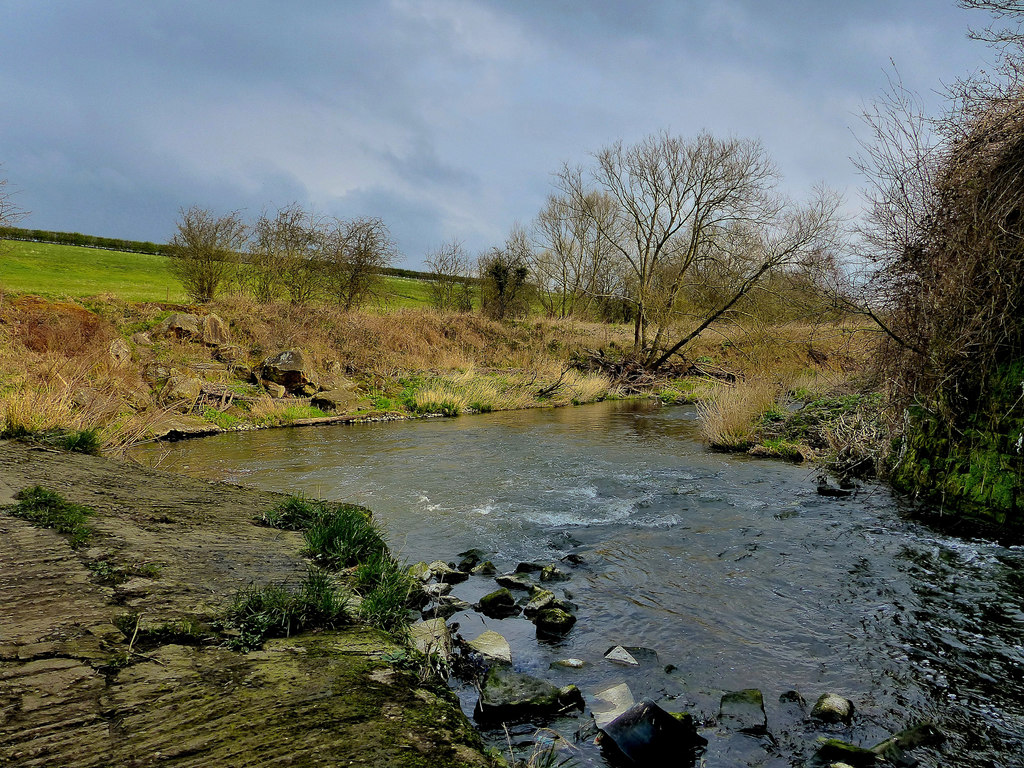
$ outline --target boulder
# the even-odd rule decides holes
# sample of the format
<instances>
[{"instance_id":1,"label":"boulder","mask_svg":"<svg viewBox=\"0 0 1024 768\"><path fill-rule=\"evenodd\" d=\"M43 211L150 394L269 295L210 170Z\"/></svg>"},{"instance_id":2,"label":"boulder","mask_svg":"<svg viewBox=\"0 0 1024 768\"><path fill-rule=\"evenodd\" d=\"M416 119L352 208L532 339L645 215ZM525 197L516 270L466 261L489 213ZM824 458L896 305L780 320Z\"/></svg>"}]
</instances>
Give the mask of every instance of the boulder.
<instances>
[{"instance_id":1,"label":"boulder","mask_svg":"<svg viewBox=\"0 0 1024 768\"><path fill-rule=\"evenodd\" d=\"M230 335L227 324L216 314L211 314L203 317L202 336L203 343L207 345L216 347L230 343Z\"/></svg>"},{"instance_id":2,"label":"boulder","mask_svg":"<svg viewBox=\"0 0 1024 768\"><path fill-rule=\"evenodd\" d=\"M489 617L498 619L511 617L519 614L521 610L516 604L514 596L508 589L503 587L480 598L477 609Z\"/></svg>"},{"instance_id":3,"label":"boulder","mask_svg":"<svg viewBox=\"0 0 1024 768\"><path fill-rule=\"evenodd\" d=\"M451 635L443 618L432 618L412 624L409 628L410 637L413 647L427 656L434 655L438 656L446 661L450 658L452 650L452 642Z\"/></svg>"},{"instance_id":4,"label":"boulder","mask_svg":"<svg viewBox=\"0 0 1024 768\"><path fill-rule=\"evenodd\" d=\"M246 356L242 347L236 344L226 343L217 346L213 353L213 357L217 360L233 367Z\"/></svg>"},{"instance_id":5,"label":"boulder","mask_svg":"<svg viewBox=\"0 0 1024 768\"><path fill-rule=\"evenodd\" d=\"M628 686L624 682L604 689L595 693L595 697L601 704L592 704L593 715L598 728L603 728L635 705L635 700Z\"/></svg>"},{"instance_id":6,"label":"boulder","mask_svg":"<svg viewBox=\"0 0 1024 768\"><path fill-rule=\"evenodd\" d=\"M130 337L130 341L138 346L151 346L153 342L149 333L141 331L135 333Z\"/></svg>"},{"instance_id":7,"label":"boulder","mask_svg":"<svg viewBox=\"0 0 1024 768\"><path fill-rule=\"evenodd\" d=\"M311 405L323 410L343 413L354 407L360 398L353 386L341 387L318 393L311 398Z\"/></svg>"},{"instance_id":8,"label":"boulder","mask_svg":"<svg viewBox=\"0 0 1024 768\"><path fill-rule=\"evenodd\" d=\"M440 583L447 583L451 584L460 583L468 579L468 574L462 572L442 561L438 560L430 563L429 568L432 576Z\"/></svg>"},{"instance_id":9,"label":"boulder","mask_svg":"<svg viewBox=\"0 0 1024 768\"><path fill-rule=\"evenodd\" d=\"M317 390L316 377L311 363L301 349L293 349L280 352L265 359L259 368L259 375L263 380L279 384L289 391L296 394L307 395L315 394Z\"/></svg>"},{"instance_id":10,"label":"boulder","mask_svg":"<svg viewBox=\"0 0 1024 768\"><path fill-rule=\"evenodd\" d=\"M731 729L754 735L764 735L767 731L767 722L762 693L757 689L746 689L724 694L721 699L719 717L719 723Z\"/></svg>"},{"instance_id":11,"label":"boulder","mask_svg":"<svg viewBox=\"0 0 1024 768\"><path fill-rule=\"evenodd\" d=\"M197 315L184 313L174 313L163 320L157 327L157 331L160 335L185 341L200 341L203 336L203 322Z\"/></svg>"},{"instance_id":12,"label":"boulder","mask_svg":"<svg viewBox=\"0 0 1024 768\"><path fill-rule=\"evenodd\" d=\"M904 755L904 751L920 746L941 744L945 739L944 734L931 723L926 722L914 726L892 736L871 748L873 753L892 764L899 765L914 762L907 759Z\"/></svg>"},{"instance_id":13,"label":"boulder","mask_svg":"<svg viewBox=\"0 0 1024 768\"><path fill-rule=\"evenodd\" d=\"M492 575L496 573L496 568L492 562L487 560L473 567L470 572L473 575Z\"/></svg>"},{"instance_id":14,"label":"boulder","mask_svg":"<svg viewBox=\"0 0 1024 768\"><path fill-rule=\"evenodd\" d=\"M561 690L550 683L522 673L518 673L503 665L494 665L489 670L481 685L480 696L474 711L474 719L483 723L513 722L555 716L581 707L582 697L574 685Z\"/></svg>"},{"instance_id":15,"label":"boulder","mask_svg":"<svg viewBox=\"0 0 1024 768\"><path fill-rule=\"evenodd\" d=\"M167 404L178 404L189 407L200 397L202 390L202 381L198 378L182 376L171 376L168 380L161 393L161 400Z\"/></svg>"},{"instance_id":16,"label":"boulder","mask_svg":"<svg viewBox=\"0 0 1024 768\"><path fill-rule=\"evenodd\" d=\"M825 693L819 697L811 711L811 717L829 723L842 723L847 725L851 722L855 707L851 701L837 694L831 693Z\"/></svg>"},{"instance_id":17,"label":"boulder","mask_svg":"<svg viewBox=\"0 0 1024 768\"><path fill-rule=\"evenodd\" d=\"M485 660L491 663L512 664L511 649L506 639L498 633L491 630L487 630L473 640L469 641L468 645L483 656Z\"/></svg>"},{"instance_id":18,"label":"boulder","mask_svg":"<svg viewBox=\"0 0 1024 768\"><path fill-rule=\"evenodd\" d=\"M547 608L538 612L534 620L538 637L561 637L567 634L572 628L577 620L574 615L560 608Z\"/></svg>"},{"instance_id":19,"label":"boulder","mask_svg":"<svg viewBox=\"0 0 1024 768\"><path fill-rule=\"evenodd\" d=\"M108 353L115 368L121 368L125 367L131 363L132 353L131 346L122 338L118 337L112 340L108 348Z\"/></svg>"},{"instance_id":20,"label":"boulder","mask_svg":"<svg viewBox=\"0 0 1024 768\"><path fill-rule=\"evenodd\" d=\"M707 741L698 734L692 717L684 713L678 717L668 713L649 699L633 706L603 727L599 742L603 753L611 764L633 766L665 766L692 763L696 751L706 746Z\"/></svg>"},{"instance_id":21,"label":"boulder","mask_svg":"<svg viewBox=\"0 0 1024 768\"><path fill-rule=\"evenodd\" d=\"M287 392L284 386L272 382L266 381L263 383L263 387L267 394L272 398L279 399L286 396Z\"/></svg>"}]
</instances>

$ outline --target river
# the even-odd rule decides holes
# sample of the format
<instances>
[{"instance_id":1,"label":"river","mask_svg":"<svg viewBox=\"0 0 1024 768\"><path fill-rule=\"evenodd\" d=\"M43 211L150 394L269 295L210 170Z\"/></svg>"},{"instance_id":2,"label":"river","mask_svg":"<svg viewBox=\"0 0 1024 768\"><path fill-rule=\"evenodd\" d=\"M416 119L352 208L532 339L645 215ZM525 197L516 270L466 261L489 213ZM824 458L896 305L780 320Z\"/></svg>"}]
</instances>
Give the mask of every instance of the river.
<instances>
[{"instance_id":1,"label":"river","mask_svg":"<svg viewBox=\"0 0 1024 768\"><path fill-rule=\"evenodd\" d=\"M173 444L151 444L136 450L136 459L186 474L367 505L386 526L393 549L408 561L457 560L457 553L475 546L488 552L502 573L521 561L556 562L571 552L584 557L563 586L578 606L579 621L562 643L539 642L526 619L491 620L469 611L452 617L467 640L490 627L510 640L517 669L581 688L588 701L600 688L626 681L636 698L654 698L674 710L687 709L706 722L714 717L723 691L752 688L763 690L771 738L733 737L709 727L706 766L793 766L813 754L816 735L835 735L868 746L921 720L933 720L949 737L942 747L913 751L925 766L1024 766L1024 548L947 536L909 518L884 487L868 485L847 499L818 496L813 467L711 453L700 443L694 409L629 401L571 408L359 425L233 433ZM795 688L811 703L823 692L838 692L856 703L854 727L834 732L806 723L778 700L780 694ZM656 650L658 662L627 670L602 659L615 644ZM473 577L454 592L471 602L497 586L489 577ZM570 656L588 662L582 669L548 669L551 662ZM578 765L602 765L596 750L582 745ZM476 694L465 686L459 692L468 715ZM567 720L555 725L569 736L579 723ZM503 745L505 733L489 735Z\"/></svg>"}]
</instances>

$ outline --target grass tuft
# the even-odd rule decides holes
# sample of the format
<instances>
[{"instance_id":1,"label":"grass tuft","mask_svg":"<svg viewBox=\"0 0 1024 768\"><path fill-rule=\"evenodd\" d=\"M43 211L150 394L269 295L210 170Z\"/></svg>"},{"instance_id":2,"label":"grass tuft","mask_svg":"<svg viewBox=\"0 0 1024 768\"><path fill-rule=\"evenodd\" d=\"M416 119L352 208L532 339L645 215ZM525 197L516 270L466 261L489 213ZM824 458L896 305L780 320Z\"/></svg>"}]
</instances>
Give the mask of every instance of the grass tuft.
<instances>
[{"instance_id":1,"label":"grass tuft","mask_svg":"<svg viewBox=\"0 0 1024 768\"><path fill-rule=\"evenodd\" d=\"M249 585L237 594L226 616L226 623L239 633L230 643L237 650L249 650L259 647L269 637L289 636L293 632L322 628L334 628L352 622L347 607L349 602L334 585L330 575L311 565L305 579L294 590L284 585L271 584L260 587Z\"/></svg>"},{"instance_id":2,"label":"grass tuft","mask_svg":"<svg viewBox=\"0 0 1024 768\"><path fill-rule=\"evenodd\" d=\"M39 527L49 528L68 535L72 548L78 548L90 538L92 531L86 524L87 519L95 513L91 508L70 502L57 493L39 486L35 486L17 493L18 504L9 510L15 516L26 520Z\"/></svg>"}]
</instances>

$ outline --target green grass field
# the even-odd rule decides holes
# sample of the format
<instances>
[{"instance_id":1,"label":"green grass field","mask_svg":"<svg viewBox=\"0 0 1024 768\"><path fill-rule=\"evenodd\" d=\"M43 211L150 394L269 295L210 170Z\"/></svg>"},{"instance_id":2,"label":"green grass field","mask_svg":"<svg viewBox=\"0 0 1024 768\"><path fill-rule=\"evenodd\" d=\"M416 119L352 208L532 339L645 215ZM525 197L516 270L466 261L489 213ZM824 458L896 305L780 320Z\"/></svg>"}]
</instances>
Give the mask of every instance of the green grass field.
<instances>
[{"instance_id":1,"label":"green grass field","mask_svg":"<svg viewBox=\"0 0 1024 768\"><path fill-rule=\"evenodd\" d=\"M0 286L11 292L41 295L50 299L69 298L82 298L109 293L131 302L161 301L182 303L187 300L180 284L168 271L166 257L75 246L21 241L0 241ZM420 307L429 305L428 284L413 278L386 276L381 299L387 308Z\"/></svg>"},{"instance_id":2,"label":"green grass field","mask_svg":"<svg viewBox=\"0 0 1024 768\"><path fill-rule=\"evenodd\" d=\"M184 301L186 297L179 284L167 270L165 257L74 246L7 240L0 242L0 285L12 292L36 294L50 298L79 298L109 293L129 301Z\"/></svg>"}]
</instances>

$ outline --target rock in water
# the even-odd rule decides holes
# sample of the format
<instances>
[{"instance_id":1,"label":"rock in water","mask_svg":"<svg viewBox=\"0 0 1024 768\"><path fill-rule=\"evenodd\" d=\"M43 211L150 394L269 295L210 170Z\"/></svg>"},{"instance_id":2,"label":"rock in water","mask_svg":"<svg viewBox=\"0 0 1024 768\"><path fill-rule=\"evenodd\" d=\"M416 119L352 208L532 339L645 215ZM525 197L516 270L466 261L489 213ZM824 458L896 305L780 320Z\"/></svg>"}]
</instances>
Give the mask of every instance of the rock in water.
<instances>
[{"instance_id":1,"label":"rock in water","mask_svg":"<svg viewBox=\"0 0 1024 768\"><path fill-rule=\"evenodd\" d=\"M511 589L524 590L532 593L537 587L527 573L517 573L515 574L505 574L499 576L495 579L500 586Z\"/></svg>"},{"instance_id":2,"label":"rock in water","mask_svg":"<svg viewBox=\"0 0 1024 768\"><path fill-rule=\"evenodd\" d=\"M473 567L470 572L473 575L494 575L496 572L496 568L492 562L488 560L487 560Z\"/></svg>"},{"instance_id":3,"label":"rock in water","mask_svg":"<svg viewBox=\"0 0 1024 768\"><path fill-rule=\"evenodd\" d=\"M576 617L566 611L559 608L548 608L538 612L534 620L538 637L558 638L568 634L576 622Z\"/></svg>"},{"instance_id":4,"label":"rock in water","mask_svg":"<svg viewBox=\"0 0 1024 768\"><path fill-rule=\"evenodd\" d=\"M552 684L529 675L515 672L505 666L491 666L483 682L479 698L474 713L474 718L482 723L509 722L551 717L579 708L582 703L582 698L575 686L568 686L564 693Z\"/></svg>"},{"instance_id":5,"label":"rock in water","mask_svg":"<svg viewBox=\"0 0 1024 768\"><path fill-rule=\"evenodd\" d=\"M479 611L492 618L507 618L519 614L521 610L515 603L515 599L509 590L503 587L480 598L479 605Z\"/></svg>"},{"instance_id":6,"label":"rock in water","mask_svg":"<svg viewBox=\"0 0 1024 768\"><path fill-rule=\"evenodd\" d=\"M494 663L500 663L511 665L512 661L510 645L502 635L491 630L487 630L473 640L469 641L468 645L483 656L486 661Z\"/></svg>"},{"instance_id":7,"label":"rock in water","mask_svg":"<svg viewBox=\"0 0 1024 768\"><path fill-rule=\"evenodd\" d=\"M430 563L429 569L434 578L441 583L449 583L451 584L460 583L468 579L469 575L454 568L445 562L439 560Z\"/></svg>"},{"instance_id":8,"label":"rock in water","mask_svg":"<svg viewBox=\"0 0 1024 768\"><path fill-rule=\"evenodd\" d=\"M624 682L596 692L595 697L602 703L598 705L592 705L594 719L599 729L604 727L635 705L635 700L628 686Z\"/></svg>"},{"instance_id":9,"label":"rock in water","mask_svg":"<svg viewBox=\"0 0 1024 768\"><path fill-rule=\"evenodd\" d=\"M842 723L847 725L851 722L855 707L851 701L837 694L831 693L825 693L820 696L811 711L811 717L830 723Z\"/></svg>"},{"instance_id":10,"label":"rock in water","mask_svg":"<svg viewBox=\"0 0 1024 768\"><path fill-rule=\"evenodd\" d=\"M767 722L762 693L757 689L747 689L739 691L726 693L722 697L720 706L719 721L722 725L748 734L761 735L767 732Z\"/></svg>"},{"instance_id":11,"label":"rock in water","mask_svg":"<svg viewBox=\"0 0 1024 768\"><path fill-rule=\"evenodd\" d=\"M541 571L540 576L540 582L566 581L570 577L562 571L556 566L553 564L545 566Z\"/></svg>"},{"instance_id":12,"label":"rock in water","mask_svg":"<svg viewBox=\"0 0 1024 768\"><path fill-rule=\"evenodd\" d=\"M615 646L606 653L604 658L609 661L628 666L639 666L639 662L626 649L621 646Z\"/></svg>"},{"instance_id":13,"label":"rock in water","mask_svg":"<svg viewBox=\"0 0 1024 768\"><path fill-rule=\"evenodd\" d=\"M450 659L452 650L450 633L443 618L436 618L415 623L409 627L410 637L414 647L426 656L437 655L446 661Z\"/></svg>"},{"instance_id":14,"label":"rock in water","mask_svg":"<svg viewBox=\"0 0 1024 768\"><path fill-rule=\"evenodd\" d=\"M647 700L633 706L603 728L599 740L602 751L613 764L631 766L638 768L667 768L671 766L682 766L693 762L697 750L706 746L707 741L697 734L695 723L690 716L677 717L670 714L651 701Z\"/></svg>"},{"instance_id":15,"label":"rock in water","mask_svg":"<svg viewBox=\"0 0 1024 768\"><path fill-rule=\"evenodd\" d=\"M524 613L527 618L533 618L541 611L553 606L556 598L554 593L548 590L538 589L531 596L529 601L524 608Z\"/></svg>"}]
</instances>

